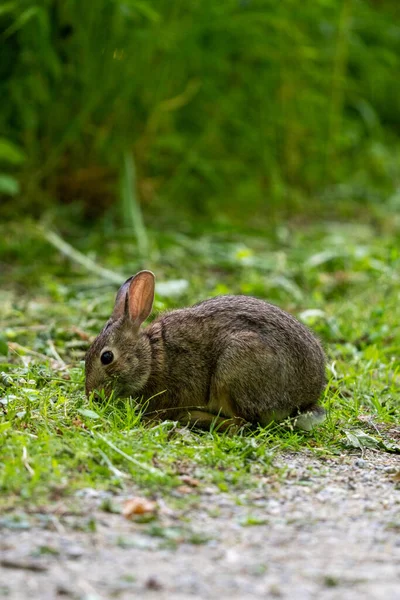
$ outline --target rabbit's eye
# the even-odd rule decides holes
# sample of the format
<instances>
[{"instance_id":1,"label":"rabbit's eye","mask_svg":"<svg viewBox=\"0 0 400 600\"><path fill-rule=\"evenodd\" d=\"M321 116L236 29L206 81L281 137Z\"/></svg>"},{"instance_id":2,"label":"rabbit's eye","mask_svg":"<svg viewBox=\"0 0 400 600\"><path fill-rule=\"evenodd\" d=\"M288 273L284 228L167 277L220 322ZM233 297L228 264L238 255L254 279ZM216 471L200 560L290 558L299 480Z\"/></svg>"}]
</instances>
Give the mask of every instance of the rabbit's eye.
<instances>
[{"instance_id":1,"label":"rabbit's eye","mask_svg":"<svg viewBox=\"0 0 400 600\"><path fill-rule=\"evenodd\" d=\"M106 351L102 353L100 358L103 365L107 365L109 364L113 361L114 357L113 352L109 351Z\"/></svg>"}]
</instances>

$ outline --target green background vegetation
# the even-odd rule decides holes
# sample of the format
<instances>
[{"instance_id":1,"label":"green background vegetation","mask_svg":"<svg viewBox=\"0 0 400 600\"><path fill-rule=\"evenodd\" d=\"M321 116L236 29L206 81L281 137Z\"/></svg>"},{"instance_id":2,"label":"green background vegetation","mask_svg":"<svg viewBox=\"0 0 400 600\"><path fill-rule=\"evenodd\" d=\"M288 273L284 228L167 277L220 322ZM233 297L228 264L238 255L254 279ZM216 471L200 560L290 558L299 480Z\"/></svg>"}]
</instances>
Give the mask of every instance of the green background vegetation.
<instances>
[{"instance_id":1,"label":"green background vegetation","mask_svg":"<svg viewBox=\"0 0 400 600\"><path fill-rule=\"evenodd\" d=\"M217 220L225 216L250 221L255 212L266 217L316 211L353 213L392 197L399 183L400 73L400 11L397 0L314 0L310 2L263 0L101 0L94 2L43 0L4 1L0 8L0 79L1 191L15 196L7 202L9 211L22 206L37 214L59 202L80 206L83 216L108 218L120 196L119 182L128 164L137 166L136 195L146 212L166 218L183 210ZM130 208L123 205L123 219L130 221Z\"/></svg>"},{"instance_id":2,"label":"green background vegetation","mask_svg":"<svg viewBox=\"0 0 400 600\"><path fill-rule=\"evenodd\" d=\"M3 505L10 507L19 499L34 502L90 485L118 490L134 484L155 493L175 487L183 470L228 492L260 485L260 477L271 473L274 452L284 449L332 455L369 448L398 453L400 321L399 302L400 278L400 6L398 0L282 0L100 0L95 2L18 0L0 4L0 490ZM295 432L287 423L230 437L216 432L189 432L167 422L151 429L142 426L133 401L102 406L85 399L82 360L89 341L108 318L118 284L142 267L156 271L158 282L155 313L223 293L253 294L279 304L313 327L327 348L329 384L323 402L328 411L327 423L310 433Z\"/></svg>"}]
</instances>

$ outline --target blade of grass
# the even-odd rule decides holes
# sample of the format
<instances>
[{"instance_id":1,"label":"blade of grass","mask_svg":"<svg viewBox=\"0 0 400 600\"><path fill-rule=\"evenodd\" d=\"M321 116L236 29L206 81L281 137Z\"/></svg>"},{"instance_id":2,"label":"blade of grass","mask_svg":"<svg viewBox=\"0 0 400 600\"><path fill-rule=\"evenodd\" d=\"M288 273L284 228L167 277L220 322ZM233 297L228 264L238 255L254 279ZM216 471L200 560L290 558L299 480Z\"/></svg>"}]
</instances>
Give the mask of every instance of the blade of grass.
<instances>
[{"instance_id":1,"label":"blade of grass","mask_svg":"<svg viewBox=\"0 0 400 600\"><path fill-rule=\"evenodd\" d=\"M121 177L121 191L122 217L125 223L134 233L137 243L140 256L146 258L149 252L149 246L147 234L143 219L141 208L138 200L136 188L136 173L134 159L131 152L125 152Z\"/></svg>"},{"instance_id":2,"label":"blade of grass","mask_svg":"<svg viewBox=\"0 0 400 600\"><path fill-rule=\"evenodd\" d=\"M96 432L90 431L90 433L93 437L97 437L100 439L112 449L125 459L133 464L137 467L153 475L163 478L167 477L166 474L155 468L148 465L144 464L132 457L127 454L110 441L107 438Z\"/></svg>"},{"instance_id":3,"label":"blade of grass","mask_svg":"<svg viewBox=\"0 0 400 600\"><path fill-rule=\"evenodd\" d=\"M124 278L124 275L116 273L100 266L91 259L80 252L73 247L54 232L40 229L41 233L49 243L60 251L60 252L73 261L79 264L89 271L101 277L114 283L121 284Z\"/></svg>"}]
</instances>

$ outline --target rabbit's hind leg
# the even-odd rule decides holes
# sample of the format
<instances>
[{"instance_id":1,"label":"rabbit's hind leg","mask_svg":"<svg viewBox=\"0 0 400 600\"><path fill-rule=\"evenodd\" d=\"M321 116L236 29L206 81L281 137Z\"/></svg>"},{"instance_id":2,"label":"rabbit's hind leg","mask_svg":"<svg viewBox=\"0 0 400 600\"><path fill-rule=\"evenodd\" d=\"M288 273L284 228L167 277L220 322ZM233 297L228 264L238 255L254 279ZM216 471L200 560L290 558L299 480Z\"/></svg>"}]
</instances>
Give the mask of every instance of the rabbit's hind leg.
<instances>
[{"instance_id":1,"label":"rabbit's hind leg","mask_svg":"<svg viewBox=\"0 0 400 600\"><path fill-rule=\"evenodd\" d=\"M188 425L192 427L209 430L212 427L219 432L223 432L227 431L234 432L247 423L243 419L235 417L231 418L216 415L206 411L200 410L189 411L189 410L180 414L178 419L180 423Z\"/></svg>"}]
</instances>

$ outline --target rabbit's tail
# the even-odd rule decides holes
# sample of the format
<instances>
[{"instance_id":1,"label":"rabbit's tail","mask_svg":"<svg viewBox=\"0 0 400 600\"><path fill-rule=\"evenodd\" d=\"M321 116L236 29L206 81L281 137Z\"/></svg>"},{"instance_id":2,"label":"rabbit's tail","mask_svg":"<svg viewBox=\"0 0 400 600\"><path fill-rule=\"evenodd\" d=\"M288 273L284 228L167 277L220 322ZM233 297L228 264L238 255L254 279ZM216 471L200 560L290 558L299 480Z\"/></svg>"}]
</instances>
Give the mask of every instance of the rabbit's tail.
<instances>
[{"instance_id":1,"label":"rabbit's tail","mask_svg":"<svg viewBox=\"0 0 400 600\"><path fill-rule=\"evenodd\" d=\"M322 406L315 404L303 412L301 412L295 417L294 422L294 426L299 429L306 431L310 431L314 426L318 425L323 422L326 418L326 411Z\"/></svg>"}]
</instances>

